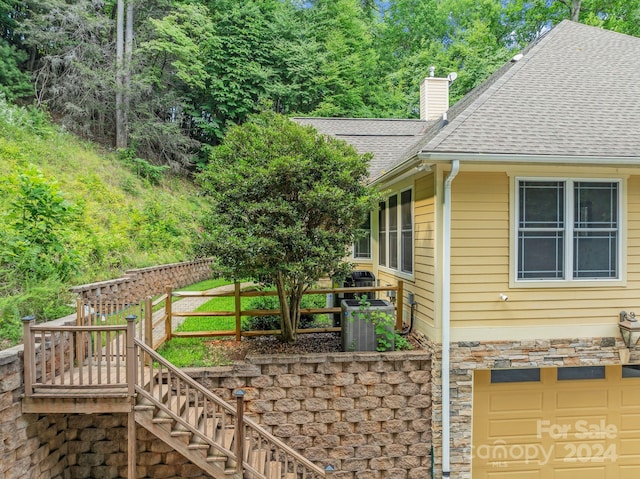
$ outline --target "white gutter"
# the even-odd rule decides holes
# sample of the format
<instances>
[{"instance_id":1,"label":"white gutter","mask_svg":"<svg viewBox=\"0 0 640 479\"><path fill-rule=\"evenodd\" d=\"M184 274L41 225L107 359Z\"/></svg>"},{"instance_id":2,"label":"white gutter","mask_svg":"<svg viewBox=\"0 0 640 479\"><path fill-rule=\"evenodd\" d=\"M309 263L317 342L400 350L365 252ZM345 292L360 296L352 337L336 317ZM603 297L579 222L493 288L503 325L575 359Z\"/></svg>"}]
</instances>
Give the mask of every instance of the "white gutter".
<instances>
[{"instance_id":1,"label":"white gutter","mask_svg":"<svg viewBox=\"0 0 640 479\"><path fill-rule=\"evenodd\" d=\"M622 157L617 156L605 157L583 156L532 155L522 154L465 153L452 152L421 152L397 165L389 171L385 171L371 181L370 185L386 182L393 178L392 182L396 182L413 175L413 167L423 162L427 164L448 163L455 160L463 161L467 163L485 163L498 164L502 163L519 164L538 164L571 165L617 167L635 167L640 166L640 157L636 156Z\"/></svg>"},{"instance_id":2,"label":"white gutter","mask_svg":"<svg viewBox=\"0 0 640 479\"><path fill-rule=\"evenodd\" d=\"M640 165L640 157L636 156L622 157L613 156L609 157L579 156L540 155L510 154L474 153L441 152L419 152L416 156L418 160L435 163L440 162L449 162L455 160L459 160L471 163L511 163L534 164L575 164L597 166L636 166Z\"/></svg>"},{"instance_id":3,"label":"white gutter","mask_svg":"<svg viewBox=\"0 0 640 479\"><path fill-rule=\"evenodd\" d=\"M450 444L451 440L450 431L450 328L451 264L451 185L458 173L460 164L458 159L451 161L451 170L444 184L443 243L442 293L442 402L442 478L450 478Z\"/></svg>"}]
</instances>

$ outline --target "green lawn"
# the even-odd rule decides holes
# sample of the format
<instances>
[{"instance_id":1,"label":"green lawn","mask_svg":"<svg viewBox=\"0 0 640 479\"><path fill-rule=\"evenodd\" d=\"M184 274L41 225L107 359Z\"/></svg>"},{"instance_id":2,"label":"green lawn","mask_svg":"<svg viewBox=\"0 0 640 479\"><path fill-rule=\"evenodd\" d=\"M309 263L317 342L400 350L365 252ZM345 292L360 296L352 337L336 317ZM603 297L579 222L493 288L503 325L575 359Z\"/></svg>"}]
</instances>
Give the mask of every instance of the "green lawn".
<instances>
[{"instance_id":1,"label":"green lawn","mask_svg":"<svg viewBox=\"0 0 640 479\"><path fill-rule=\"evenodd\" d=\"M188 332L197 331L216 331L231 330L235 331L235 316L227 317L188 317L176 330ZM214 297L194 310L198 312L227 311L235 311L235 297ZM242 298L242 308L245 309L250 298Z\"/></svg>"},{"instance_id":2,"label":"green lawn","mask_svg":"<svg viewBox=\"0 0 640 479\"><path fill-rule=\"evenodd\" d=\"M206 338L173 338L172 340L164 344L157 352L177 367L206 367L223 366L231 364L233 360L226 356L223 348L218 348L210 347Z\"/></svg>"},{"instance_id":3,"label":"green lawn","mask_svg":"<svg viewBox=\"0 0 640 479\"><path fill-rule=\"evenodd\" d=\"M220 277L215 279L210 279L199 282L179 289L176 291L203 291L215 288L223 285L234 284L229 281Z\"/></svg>"},{"instance_id":4,"label":"green lawn","mask_svg":"<svg viewBox=\"0 0 640 479\"><path fill-rule=\"evenodd\" d=\"M178 367L207 367L227 365L234 361L225 355L224 348L217 348L210 345L211 338L174 338L157 350L164 357ZM235 331L235 316L227 317L188 317L176 330L180 332L213 331ZM235 311L235 297L213 297L194 310L199 312L214 311ZM179 291L202 291L231 283L220 279L204 281L181 289ZM275 304L268 303L252 304L257 298L242 298L242 309L277 309L277 299L273 298ZM314 295L305 300L309 305L316 307L324 305L325 295ZM331 321L324 315L316 315L317 326L331 326ZM214 337L213 339L235 339L231 336ZM243 323L247 318L243 316ZM183 299L178 297L173 300Z\"/></svg>"}]
</instances>

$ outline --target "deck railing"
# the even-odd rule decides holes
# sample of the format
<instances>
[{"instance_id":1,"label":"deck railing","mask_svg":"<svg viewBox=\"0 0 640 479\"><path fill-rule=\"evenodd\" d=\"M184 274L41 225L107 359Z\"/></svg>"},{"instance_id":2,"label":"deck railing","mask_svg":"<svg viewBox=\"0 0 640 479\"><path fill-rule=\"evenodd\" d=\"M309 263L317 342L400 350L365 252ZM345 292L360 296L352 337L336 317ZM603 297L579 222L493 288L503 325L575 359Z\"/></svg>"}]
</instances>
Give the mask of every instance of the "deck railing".
<instances>
[{"instance_id":1,"label":"deck railing","mask_svg":"<svg viewBox=\"0 0 640 479\"><path fill-rule=\"evenodd\" d=\"M154 350L173 337L232 337L238 342L242 337L280 334L281 330L246 331L242 329L242 318L248 316L280 316L280 309L242 309L242 298L277 296L277 291L242 290L240 283L235 283L232 291L174 291L168 286L164 294L156 298L148 297L138 303L131 304L117 301L96 299L91 301L77 299L76 314L78 326L93 326L124 325L126 315L136 315L135 336ZM403 306L403 282L399 280L396 286L329 288L308 290L303 294L323 295L362 294L383 293L393 297L396 311L396 330L402 330ZM222 328L218 327L196 331L176 331L178 319L195 318L234 318L231 327ZM234 297L233 308L223 311L203 310L197 307L211 298ZM315 315L322 314L333 315L340 314L342 308L335 306L317 308L302 308L300 314ZM324 332L341 332L341 327L331 326L298 329L297 334ZM198 303L198 306L176 307L174 301Z\"/></svg>"},{"instance_id":2,"label":"deck railing","mask_svg":"<svg viewBox=\"0 0 640 479\"><path fill-rule=\"evenodd\" d=\"M35 324L35 317L23 317L24 337L24 346L25 396L29 397L37 392L58 390L67 394L71 391L74 395L95 394L98 389L101 396L118 395L134 395L133 385L135 381L135 362L130 360L135 334L135 315L131 315L126 318L126 324L112 325L52 325L51 323Z\"/></svg>"}]
</instances>

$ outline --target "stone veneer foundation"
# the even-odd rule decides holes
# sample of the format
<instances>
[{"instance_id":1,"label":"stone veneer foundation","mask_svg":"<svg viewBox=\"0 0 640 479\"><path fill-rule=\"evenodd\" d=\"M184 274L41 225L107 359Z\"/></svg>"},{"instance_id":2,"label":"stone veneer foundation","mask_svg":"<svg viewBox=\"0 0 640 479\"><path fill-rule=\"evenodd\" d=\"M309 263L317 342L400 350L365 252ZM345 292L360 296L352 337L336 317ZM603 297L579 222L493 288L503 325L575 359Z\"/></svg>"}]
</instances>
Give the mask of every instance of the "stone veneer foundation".
<instances>
[{"instance_id":1,"label":"stone veneer foundation","mask_svg":"<svg viewBox=\"0 0 640 479\"><path fill-rule=\"evenodd\" d=\"M450 370L451 424L451 454L450 458L452 479L471 479L473 370L478 369L499 369L525 367L549 367L603 365L612 365L621 364L621 358L628 351L620 338L605 337L600 338L547 339L543 340L499 341L492 342L476 341L455 342L451 343ZM435 477L442 477L442 387L441 374L442 354L441 345L432 341L419 333L414 336L425 349L432 352L432 413ZM640 363L640 353L633 350L628 363Z\"/></svg>"}]
</instances>

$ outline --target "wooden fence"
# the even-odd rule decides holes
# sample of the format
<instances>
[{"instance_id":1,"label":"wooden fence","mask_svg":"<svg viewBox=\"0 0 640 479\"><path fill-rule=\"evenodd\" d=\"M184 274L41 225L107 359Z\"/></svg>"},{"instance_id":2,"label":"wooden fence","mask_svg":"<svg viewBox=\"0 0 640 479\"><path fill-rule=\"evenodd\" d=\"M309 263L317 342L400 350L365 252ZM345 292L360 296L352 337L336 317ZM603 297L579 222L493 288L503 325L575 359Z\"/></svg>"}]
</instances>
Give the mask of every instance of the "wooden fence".
<instances>
[{"instance_id":1,"label":"wooden fence","mask_svg":"<svg viewBox=\"0 0 640 479\"><path fill-rule=\"evenodd\" d=\"M165 302L165 311L163 317L165 327L161 343L174 337L210 337L233 336L238 342L242 336L252 336L281 334L280 330L242 331L242 316L265 316L280 315L280 309L252 309L242 310L242 298L277 296L277 291L242 291L240 283L235 283L233 291L227 292L190 292L173 291L168 287L165 294L153 303L156 308L160 303ZM403 282L399 280L397 286L331 288L307 290L304 294L310 295L349 294L356 294L395 291L396 330L402 330L403 304ZM174 331L174 318L189 318L190 317L234 317L235 328L226 330L179 332ZM224 311L174 311L172 298L182 299L193 298L213 298L216 297L234 297L234 310ZM323 308L304 308L300 310L301 314L341 314L341 307L325 307ZM297 330L298 334L324 332L341 332L341 327L324 327L322 328L306 328ZM149 323L159 324L158 319ZM155 347L160 345L155 343Z\"/></svg>"},{"instance_id":2,"label":"wooden fence","mask_svg":"<svg viewBox=\"0 0 640 479\"><path fill-rule=\"evenodd\" d=\"M154 299L149 297L136 304L103 300L88 301L78 298L77 305L77 326L113 326L126 324L125 317L134 314L137 318L135 325L135 337L154 350L173 337L233 337L239 341L242 337L280 334L281 330L242 331L242 318L248 316L280 316L280 309L242 309L242 299L268 296L277 297L277 291L268 291L242 290L240 283L235 283L232 290L211 292L203 291L174 291L168 286L164 294ZM403 304L403 281L394 286L335 288L314 289L306 291L305 295L341 295L368 294L381 292L389 296L395 297L396 323L396 330L402 330ZM207 318L233 318L233 329L223 329L192 331L174 331L181 320L194 317ZM225 311L203 310L189 303L189 299L195 304L200 305L215 297L233 297L233 308ZM329 314L341 314L341 309L338 305L328 307L302 308L300 312L306 315ZM329 326L298 329L298 334L325 332L341 332L341 327ZM77 354L81 356L83 352L78 350Z\"/></svg>"}]
</instances>

